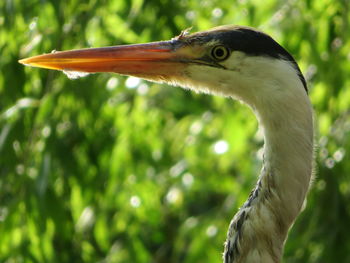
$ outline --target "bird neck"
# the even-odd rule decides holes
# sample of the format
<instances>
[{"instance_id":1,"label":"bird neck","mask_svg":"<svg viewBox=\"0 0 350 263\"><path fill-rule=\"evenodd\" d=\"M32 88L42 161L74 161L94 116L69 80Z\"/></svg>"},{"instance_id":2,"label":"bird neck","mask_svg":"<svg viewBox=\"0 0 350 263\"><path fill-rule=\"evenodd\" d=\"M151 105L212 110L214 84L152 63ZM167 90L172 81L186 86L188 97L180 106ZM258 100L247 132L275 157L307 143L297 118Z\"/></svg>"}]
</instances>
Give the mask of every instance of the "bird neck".
<instances>
[{"instance_id":1,"label":"bird neck","mask_svg":"<svg viewBox=\"0 0 350 263\"><path fill-rule=\"evenodd\" d=\"M281 204L279 215L284 218L283 221L292 223L299 213L305 199L309 186L312 172L313 158L313 130L312 109L309 101L305 95L306 98L303 103L298 103L300 108L293 103L289 102L283 103L279 108L274 111L269 110L263 113L257 113L259 120L264 132L264 170L267 172L261 172L261 179L266 179L266 189L273 189L280 200ZM289 105L294 104L294 106Z\"/></svg>"},{"instance_id":2,"label":"bird neck","mask_svg":"<svg viewBox=\"0 0 350 263\"><path fill-rule=\"evenodd\" d=\"M310 184L313 161L313 132L312 109L306 92L299 86L298 89L290 89L291 93L284 96L275 95L275 99L270 97L267 103L262 100L251 105L263 129L265 142L264 147L264 165L257 184L251 193L249 198L231 221L225 246L224 258L226 263L239 262L280 262L284 245L289 229L300 212Z\"/></svg>"}]
</instances>

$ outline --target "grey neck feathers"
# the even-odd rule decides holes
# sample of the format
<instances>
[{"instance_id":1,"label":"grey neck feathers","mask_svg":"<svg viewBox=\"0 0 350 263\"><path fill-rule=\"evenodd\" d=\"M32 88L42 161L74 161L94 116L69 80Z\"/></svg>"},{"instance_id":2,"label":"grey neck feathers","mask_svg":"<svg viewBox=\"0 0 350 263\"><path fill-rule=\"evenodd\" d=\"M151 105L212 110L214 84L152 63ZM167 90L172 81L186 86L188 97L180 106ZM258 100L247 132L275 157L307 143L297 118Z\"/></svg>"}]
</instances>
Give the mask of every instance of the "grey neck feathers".
<instances>
[{"instance_id":1,"label":"grey neck feathers","mask_svg":"<svg viewBox=\"0 0 350 263\"><path fill-rule=\"evenodd\" d=\"M311 105L305 91L297 88L284 99L279 98L269 103L268 108L264 103L253 105L254 110L264 131L265 144L264 149L264 164L257 184L244 204L232 220L230 224L225 245L224 258L225 263L251 262L274 263L280 262L288 232L293 223L300 212L309 187L312 171L313 149L313 126Z\"/></svg>"}]
</instances>

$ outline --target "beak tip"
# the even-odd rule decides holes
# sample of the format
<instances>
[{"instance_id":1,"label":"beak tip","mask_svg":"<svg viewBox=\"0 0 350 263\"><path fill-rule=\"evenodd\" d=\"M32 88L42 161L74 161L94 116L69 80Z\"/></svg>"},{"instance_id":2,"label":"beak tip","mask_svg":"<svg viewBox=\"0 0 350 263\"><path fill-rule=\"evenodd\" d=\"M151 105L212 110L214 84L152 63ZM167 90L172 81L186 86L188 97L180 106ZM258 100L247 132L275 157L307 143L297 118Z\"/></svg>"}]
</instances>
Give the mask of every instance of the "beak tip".
<instances>
[{"instance_id":1,"label":"beak tip","mask_svg":"<svg viewBox=\"0 0 350 263\"><path fill-rule=\"evenodd\" d=\"M31 64L29 62L28 64L28 59L21 59L17 61L19 62L19 63L24 65L27 66Z\"/></svg>"}]
</instances>

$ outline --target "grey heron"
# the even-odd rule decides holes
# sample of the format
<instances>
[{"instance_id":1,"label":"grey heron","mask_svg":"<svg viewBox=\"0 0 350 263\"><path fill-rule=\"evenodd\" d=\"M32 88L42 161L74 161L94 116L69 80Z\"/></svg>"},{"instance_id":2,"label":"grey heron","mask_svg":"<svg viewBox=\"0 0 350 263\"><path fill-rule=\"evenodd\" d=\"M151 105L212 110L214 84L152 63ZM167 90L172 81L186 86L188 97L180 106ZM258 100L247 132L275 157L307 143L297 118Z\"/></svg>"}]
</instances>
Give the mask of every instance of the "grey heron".
<instances>
[{"instance_id":1,"label":"grey heron","mask_svg":"<svg viewBox=\"0 0 350 263\"><path fill-rule=\"evenodd\" d=\"M51 53L20 60L20 63L49 69L87 73L110 72L139 77L148 80L178 86L195 91L237 99L248 105L255 114L264 133L264 153L263 166L257 184L246 201L232 219L228 229L223 258L225 263L252 262L280 262L288 232L301 210L308 191L312 174L313 158L313 123L312 108L308 95L306 82L295 60L287 51L268 35L252 28L237 26L221 26L209 30L191 34L185 31L171 40L141 44L75 50Z\"/></svg>"}]
</instances>

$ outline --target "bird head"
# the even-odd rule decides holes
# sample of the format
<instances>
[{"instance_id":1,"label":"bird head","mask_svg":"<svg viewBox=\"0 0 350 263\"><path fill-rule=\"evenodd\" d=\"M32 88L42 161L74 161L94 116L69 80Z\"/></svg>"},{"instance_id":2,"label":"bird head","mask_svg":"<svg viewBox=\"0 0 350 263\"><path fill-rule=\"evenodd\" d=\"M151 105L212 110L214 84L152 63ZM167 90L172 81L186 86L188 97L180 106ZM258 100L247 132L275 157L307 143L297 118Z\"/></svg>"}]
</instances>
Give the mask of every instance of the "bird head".
<instances>
[{"instance_id":1,"label":"bird head","mask_svg":"<svg viewBox=\"0 0 350 263\"><path fill-rule=\"evenodd\" d=\"M83 49L51 53L20 60L20 63L32 66L69 72L85 72L89 73L104 72L110 72L139 77L147 80L175 85L201 92L218 94L238 98L254 106L257 100L268 96L274 92L280 92L287 80L297 82L296 86L306 89L306 83L297 64L290 54L269 36L252 28L233 26L222 26L206 31L190 34L187 30L169 41L164 41L142 44Z\"/></svg>"}]
</instances>

